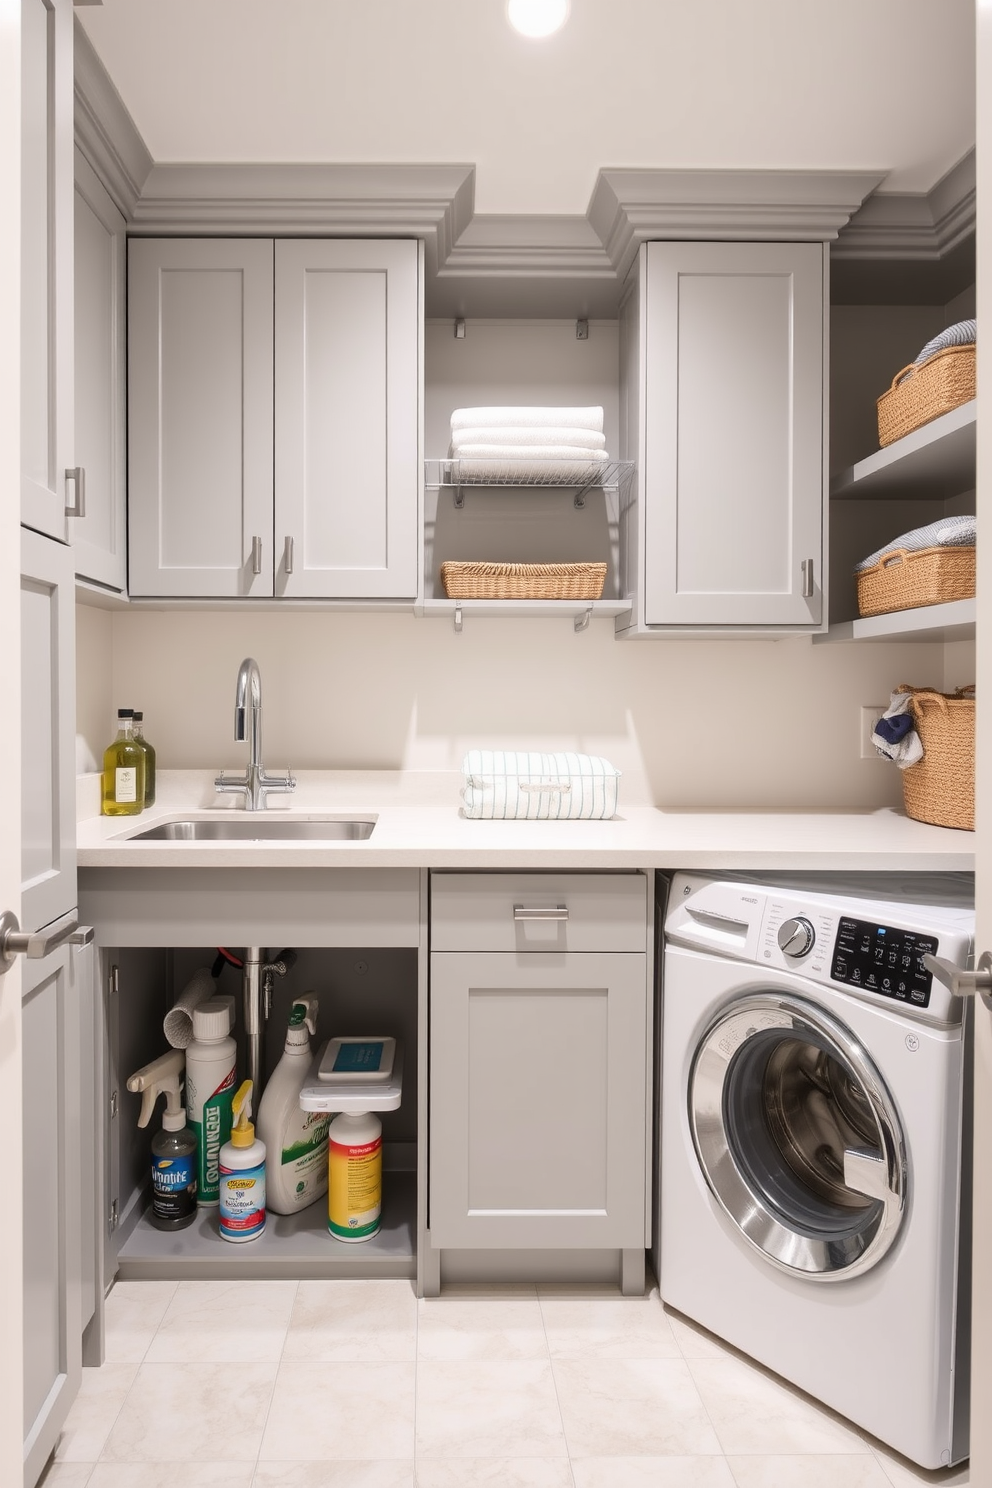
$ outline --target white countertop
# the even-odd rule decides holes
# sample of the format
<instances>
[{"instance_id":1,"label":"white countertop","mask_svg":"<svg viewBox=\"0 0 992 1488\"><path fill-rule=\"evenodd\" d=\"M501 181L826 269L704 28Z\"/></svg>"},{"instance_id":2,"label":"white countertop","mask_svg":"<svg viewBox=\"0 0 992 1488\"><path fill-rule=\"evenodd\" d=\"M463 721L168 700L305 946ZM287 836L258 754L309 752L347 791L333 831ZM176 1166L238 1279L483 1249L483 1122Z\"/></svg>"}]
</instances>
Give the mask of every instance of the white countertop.
<instances>
[{"instance_id":1,"label":"white countertop","mask_svg":"<svg viewBox=\"0 0 992 1488\"><path fill-rule=\"evenodd\" d=\"M161 771L155 806L132 819L99 816L99 776L78 777L78 868L248 867L489 868L821 870L852 871L969 871L975 868L975 834L917 823L895 809L796 811L660 809L649 805L625 805L612 821L546 822L465 820L459 813L459 772L299 772L296 793L271 798L267 815L376 817L375 829L368 840L332 842L134 842L127 835L180 817L240 814L244 809L234 797L216 797L212 772Z\"/></svg>"}]
</instances>

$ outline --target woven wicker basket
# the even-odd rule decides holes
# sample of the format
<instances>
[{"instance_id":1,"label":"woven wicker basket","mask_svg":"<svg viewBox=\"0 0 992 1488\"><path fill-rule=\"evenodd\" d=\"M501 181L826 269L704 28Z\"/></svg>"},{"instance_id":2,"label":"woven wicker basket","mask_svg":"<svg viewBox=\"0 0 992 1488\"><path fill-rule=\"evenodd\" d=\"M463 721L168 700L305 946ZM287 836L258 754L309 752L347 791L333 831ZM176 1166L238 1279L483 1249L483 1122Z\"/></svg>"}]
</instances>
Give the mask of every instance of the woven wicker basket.
<instances>
[{"instance_id":1,"label":"woven wicker basket","mask_svg":"<svg viewBox=\"0 0 992 1488\"><path fill-rule=\"evenodd\" d=\"M441 580L447 597L467 599L600 599L604 587L607 563L530 564L491 562L464 562L446 561L440 565Z\"/></svg>"},{"instance_id":2,"label":"woven wicker basket","mask_svg":"<svg viewBox=\"0 0 992 1488\"><path fill-rule=\"evenodd\" d=\"M884 447L930 421L976 397L976 351L974 343L963 346L948 347L936 353L921 365L911 364L897 374L889 390L877 400L877 410L880 446Z\"/></svg>"},{"instance_id":3,"label":"woven wicker basket","mask_svg":"<svg viewBox=\"0 0 992 1488\"><path fill-rule=\"evenodd\" d=\"M897 547L884 554L872 567L857 574L857 595L860 616L868 616L943 603L974 596L976 592L976 550L974 546L933 546L913 551Z\"/></svg>"},{"instance_id":4,"label":"woven wicker basket","mask_svg":"<svg viewBox=\"0 0 992 1488\"><path fill-rule=\"evenodd\" d=\"M897 691L912 693L911 709L916 729L923 745L924 756L918 763L902 771L905 811L911 818L936 825L974 830L975 726L974 685L949 694L902 685Z\"/></svg>"}]
</instances>

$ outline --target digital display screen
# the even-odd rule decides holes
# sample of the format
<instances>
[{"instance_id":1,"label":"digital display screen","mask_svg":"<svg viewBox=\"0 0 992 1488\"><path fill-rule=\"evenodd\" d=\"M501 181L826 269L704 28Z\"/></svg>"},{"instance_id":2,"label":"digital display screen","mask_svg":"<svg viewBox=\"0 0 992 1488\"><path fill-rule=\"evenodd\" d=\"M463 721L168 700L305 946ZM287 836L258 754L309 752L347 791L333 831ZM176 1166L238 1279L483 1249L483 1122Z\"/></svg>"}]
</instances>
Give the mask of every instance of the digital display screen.
<instances>
[{"instance_id":1,"label":"digital display screen","mask_svg":"<svg viewBox=\"0 0 992 1488\"><path fill-rule=\"evenodd\" d=\"M834 947L831 975L837 981L919 1007L928 1007L933 979L922 963L923 954L937 954L939 941L936 937L878 925L873 922L841 917Z\"/></svg>"}]
</instances>

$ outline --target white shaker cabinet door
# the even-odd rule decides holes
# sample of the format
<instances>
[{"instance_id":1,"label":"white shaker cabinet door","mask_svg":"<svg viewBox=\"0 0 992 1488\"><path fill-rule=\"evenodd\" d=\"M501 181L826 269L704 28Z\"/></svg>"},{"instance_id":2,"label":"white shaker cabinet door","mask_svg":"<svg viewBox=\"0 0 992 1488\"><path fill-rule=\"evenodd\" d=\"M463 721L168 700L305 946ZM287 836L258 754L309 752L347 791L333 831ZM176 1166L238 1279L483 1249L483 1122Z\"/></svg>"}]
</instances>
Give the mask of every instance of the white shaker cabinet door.
<instances>
[{"instance_id":1,"label":"white shaker cabinet door","mask_svg":"<svg viewBox=\"0 0 992 1488\"><path fill-rule=\"evenodd\" d=\"M647 245L643 313L644 357L642 478L644 558L644 623L649 626L817 626L822 614L823 399L824 250L822 244L654 243Z\"/></svg>"},{"instance_id":2,"label":"white shaker cabinet door","mask_svg":"<svg viewBox=\"0 0 992 1488\"><path fill-rule=\"evenodd\" d=\"M128 472L129 590L134 596L223 597L272 595L272 242L268 240L131 240L129 246L128 323L129 468Z\"/></svg>"},{"instance_id":3,"label":"white shaker cabinet door","mask_svg":"<svg viewBox=\"0 0 992 1488\"><path fill-rule=\"evenodd\" d=\"M67 541L67 505L75 502L73 453L73 0L21 0L22 52L21 93L21 519L24 524L61 541Z\"/></svg>"},{"instance_id":4,"label":"white shaker cabinet door","mask_svg":"<svg viewBox=\"0 0 992 1488\"><path fill-rule=\"evenodd\" d=\"M83 512L71 521L76 574L115 591L126 589L125 446L124 412L125 390L125 312L126 233L124 219L87 162L77 150L75 210L75 322L74 353L75 457L84 474Z\"/></svg>"},{"instance_id":5,"label":"white shaker cabinet door","mask_svg":"<svg viewBox=\"0 0 992 1488\"><path fill-rule=\"evenodd\" d=\"M642 954L441 953L431 956L430 1155L430 1232L434 1247L614 1248L643 1250L645 1242L646 1049L648 1045L647 958Z\"/></svg>"},{"instance_id":6,"label":"white shaker cabinet door","mask_svg":"<svg viewBox=\"0 0 992 1488\"><path fill-rule=\"evenodd\" d=\"M420 248L415 240L295 240L276 242L275 395L275 589L279 595L349 599L415 598L417 590L418 519L420 483Z\"/></svg>"}]
</instances>

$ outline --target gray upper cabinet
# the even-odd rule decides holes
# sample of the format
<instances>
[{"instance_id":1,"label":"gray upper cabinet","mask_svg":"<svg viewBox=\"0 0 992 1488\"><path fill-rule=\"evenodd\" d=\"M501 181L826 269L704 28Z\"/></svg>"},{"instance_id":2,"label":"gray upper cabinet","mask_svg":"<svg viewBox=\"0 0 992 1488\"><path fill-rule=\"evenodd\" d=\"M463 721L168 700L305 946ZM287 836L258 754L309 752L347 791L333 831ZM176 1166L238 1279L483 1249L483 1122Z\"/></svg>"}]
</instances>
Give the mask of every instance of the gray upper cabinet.
<instances>
[{"instance_id":1,"label":"gray upper cabinet","mask_svg":"<svg viewBox=\"0 0 992 1488\"><path fill-rule=\"evenodd\" d=\"M821 243L676 243L645 244L630 274L621 315L621 420L625 456L637 460L637 492L623 514L621 539L627 591L634 601L631 616L618 624L643 635L662 629L819 629L823 618L824 360L825 247Z\"/></svg>"},{"instance_id":2,"label":"gray upper cabinet","mask_svg":"<svg viewBox=\"0 0 992 1488\"><path fill-rule=\"evenodd\" d=\"M73 28L72 0L21 0L22 43L21 151L22 163L21 240L21 522L60 541L67 541L67 504L75 504L73 440Z\"/></svg>"},{"instance_id":3,"label":"gray upper cabinet","mask_svg":"<svg viewBox=\"0 0 992 1488\"><path fill-rule=\"evenodd\" d=\"M74 387L76 460L85 473L83 513L73 518L71 532L77 575L117 592L126 589L125 440L124 420L126 235L124 219L85 159L77 150L75 166L75 286Z\"/></svg>"},{"instance_id":4,"label":"gray upper cabinet","mask_svg":"<svg viewBox=\"0 0 992 1488\"><path fill-rule=\"evenodd\" d=\"M412 599L416 598L420 475L420 249L415 241L134 240L129 245L129 589L133 596Z\"/></svg>"}]
</instances>

